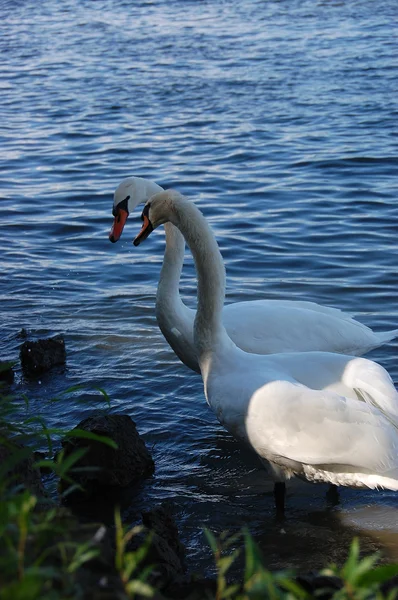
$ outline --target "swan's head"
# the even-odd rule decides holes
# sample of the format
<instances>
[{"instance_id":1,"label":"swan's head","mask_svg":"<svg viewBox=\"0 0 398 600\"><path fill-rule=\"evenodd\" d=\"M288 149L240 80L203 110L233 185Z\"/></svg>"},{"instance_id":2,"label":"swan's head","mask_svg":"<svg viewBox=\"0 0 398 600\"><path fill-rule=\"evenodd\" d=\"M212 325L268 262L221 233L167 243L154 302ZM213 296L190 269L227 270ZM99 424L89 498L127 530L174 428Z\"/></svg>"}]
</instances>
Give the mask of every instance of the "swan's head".
<instances>
[{"instance_id":1,"label":"swan's head","mask_svg":"<svg viewBox=\"0 0 398 600\"><path fill-rule=\"evenodd\" d=\"M129 215L135 208L139 204L148 200L154 194L164 189L152 181L137 177L132 177L122 181L115 191L114 195L113 210L114 222L109 235L110 242L115 242L120 239L124 226Z\"/></svg>"},{"instance_id":2,"label":"swan's head","mask_svg":"<svg viewBox=\"0 0 398 600\"><path fill-rule=\"evenodd\" d=\"M148 200L142 212L141 216L143 223L141 230L133 241L134 245L137 246L149 236L152 231L161 225L169 221L173 222L174 207L184 198L178 192L173 190L167 190L156 194Z\"/></svg>"}]
</instances>

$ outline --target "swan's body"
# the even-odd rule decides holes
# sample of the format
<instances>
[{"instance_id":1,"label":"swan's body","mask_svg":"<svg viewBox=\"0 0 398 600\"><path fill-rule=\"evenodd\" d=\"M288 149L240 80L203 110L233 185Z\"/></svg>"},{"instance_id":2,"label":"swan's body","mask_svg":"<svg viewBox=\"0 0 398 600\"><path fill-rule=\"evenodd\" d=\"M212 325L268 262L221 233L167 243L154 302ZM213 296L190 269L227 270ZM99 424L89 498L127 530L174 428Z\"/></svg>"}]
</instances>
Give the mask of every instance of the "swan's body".
<instances>
[{"instance_id":1,"label":"swan's body","mask_svg":"<svg viewBox=\"0 0 398 600\"><path fill-rule=\"evenodd\" d=\"M375 362L362 358L324 352L284 353L265 356L244 352L231 341L221 321L225 289L225 273L222 258L212 231L198 209L176 192L170 191L153 195L143 211L144 224L135 244L146 238L152 229L169 220L180 229L193 254L198 277L198 307L194 329L194 338L207 401L221 422L236 438L247 443L259 457L271 465L276 479L288 478L294 475L313 481L322 481L340 485L398 490L398 394L387 371Z\"/></svg>"},{"instance_id":2,"label":"swan's body","mask_svg":"<svg viewBox=\"0 0 398 600\"><path fill-rule=\"evenodd\" d=\"M222 320L230 338L242 349L249 353L268 354L295 351L310 351L317 350L349 354L360 356L397 336L398 330L383 332L375 332L338 309L322 306L312 302L283 300L254 300L225 305L222 312ZM156 299L156 315L158 324L166 340L182 362L195 371L200 372L193 337L193 328L196 311L186 306L181 299L179 291L179 282L184 259L185 245L183 236L173 224L165 223L166 247ZM116 190L114 198L114 212L124 203L128 213L133 211L136 206L162 190L160 186L149 180L133 177L123 181ZM113 229L111 233L112 242L120 237L124 223L115 238Z\"/></svg>"}]
</instances>

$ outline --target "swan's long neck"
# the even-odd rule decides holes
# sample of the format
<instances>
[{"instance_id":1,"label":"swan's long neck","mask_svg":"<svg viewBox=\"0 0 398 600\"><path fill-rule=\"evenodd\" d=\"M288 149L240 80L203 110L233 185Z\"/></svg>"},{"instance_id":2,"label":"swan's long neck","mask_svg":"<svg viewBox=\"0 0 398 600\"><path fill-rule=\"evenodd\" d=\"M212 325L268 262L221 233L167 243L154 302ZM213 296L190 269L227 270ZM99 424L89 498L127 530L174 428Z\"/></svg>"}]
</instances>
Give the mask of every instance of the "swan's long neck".
<instances>
[{"instance_id":1,"label":"swan's long neck","mask_svg":"<svg viewBox=\"0 0 398 600\"><path fill-rule=\"evenodd\" d=\"M217 343L225 339L229 339L222 323L221 316L225 295L225 272L223 260L213 233L205 218L194 204L184 199L174 199L171 220L181 231L194 257L198 281L198 302L194 330L194 339L199 361L216 347Z\"/></svg>"},{"instance_id":2,"label":"swan's long neck","mask_svg":"<svg viewBox=\"0 0 398 600\"><path fill-rule=\"evenodd\" d=\"M166 243L166 247L157 292L156 302L158 307L163 309L170 313L174 312L179 309L182 303L179 292L179 283L184 259L185 243L183 236L177 228L170 223L165 223Z\"/></svg>"}]
</instances>

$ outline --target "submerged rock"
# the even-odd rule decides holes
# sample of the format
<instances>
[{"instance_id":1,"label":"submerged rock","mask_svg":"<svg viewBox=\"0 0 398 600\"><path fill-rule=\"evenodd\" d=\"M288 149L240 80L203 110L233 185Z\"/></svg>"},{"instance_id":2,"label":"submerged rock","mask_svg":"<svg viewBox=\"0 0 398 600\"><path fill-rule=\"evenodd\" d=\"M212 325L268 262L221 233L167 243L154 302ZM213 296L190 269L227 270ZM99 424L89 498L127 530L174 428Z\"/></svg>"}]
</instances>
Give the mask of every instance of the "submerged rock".
<instances>
[{"instance_id":1,"label":"submerged rock","mask_svg":"<svg viewBox=\"0 0 398 600\"><path fill-rule=\"evenodd\" d=\"M391 593L393 592L397 593L398 587L398 574L387 581L385 582L380 586L383 596L386 597Z\"/></svg>"},{"instance_id":2,"label":"submerged rock","mask_svg":"<svg viewBox=\"0 0 398 600\"><path fill-rule=\"evenodd\" d=\"M171 583L163 592L164 596L163 597L168 600L199 600L212 599L216 598L217 590L217 583L216 579L201 577L195 577L193 576L184 580L177 580Z\"/></svg>"},{"instance_id":3,"label":"submerged rock","mask_svg":"<svg viewBox=\"0 0 398 600\"><path fill-rule=\"evenodd\" d=\"M322 575L316 572L312 572L302 575L298 575L296 578L296 582L309 594L322 600L327 600L330 598L344 586L343 582L339 577Z\"/></svg>"},{"instance_id":4,"label":"submerged rock","mask_svg":"<svg viewBox=\"0 0 398 600\"><path fill-rule=\"evenodd\" d=\"M64 364L66 361L66 356L65 343L62 337L58 336L53 338L43 339L35 341L26 341L21 345L20 352L20 358L22 367L25 375L30 376L39 375L47 371L56 365Z\"/></svg>"},{"instance_id":5,"label":"submerged rock","mask_svg":"<svg viewBox=\"0 0 398 600\"><path fill-rule=\"evenodd\" d=\"M109 486L126 487L152 475L154 471L154 462L137 430L134 422L128 415L112 414L97 414L83 420L71 433L71 437L62 442L66 457L78 449L85 448L86 452L75 464L69 475L84 488L85 495L90 496L97 491L98 486ZM114 441L118 445L116 450L107 444L96 440L73 437L73 433L76 429L107 437ZM65 489L65 484L61 483L61 487Z\"/></svg>"},{"instance_id":6,"label":"submerged rock","mask_svg":"<svg viewBox=\"0 0 398 600\"><path fill-rule=\"evenodd\" d=\"M148 565L153 567L148 581L157 588L163 591L171 584L182 579L186 571L185 560L186 551L184 546L180 540L178 530L172 514L172 505L166 502L159 506L142 514L142 518L144 530L133 538L129 544L128 550L133 551L137 549L144 543L146 539L150 540L145 557L140 565L141 569Z\"/></svg>"},{"instance_id":7,"label":"submerged rock","mask_svg":"<svg viewBox=\"0 0 398 600\"><path fill-rule=\"evenodd\" d=\"M178 529L173 516L173 508L171 503L167 502L163 502L160 506L142 513L142 520L145 527L149 530L154 532L160 537L164 539L178 559L178 570L184 572L186 568L185 563L186 550L179 537Z\"/></svg>"}]
</instances>

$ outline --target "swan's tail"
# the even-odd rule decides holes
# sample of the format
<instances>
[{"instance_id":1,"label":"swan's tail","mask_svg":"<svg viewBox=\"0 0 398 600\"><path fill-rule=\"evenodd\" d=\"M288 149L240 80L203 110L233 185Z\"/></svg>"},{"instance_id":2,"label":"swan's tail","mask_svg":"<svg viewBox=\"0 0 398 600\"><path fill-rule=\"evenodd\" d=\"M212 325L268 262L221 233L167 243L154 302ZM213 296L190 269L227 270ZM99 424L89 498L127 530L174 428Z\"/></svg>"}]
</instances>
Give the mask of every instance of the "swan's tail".
<instances>
[{"instance_id":1,"label":"swan's tail","mask_svg":"<svg viewBox=\"0 0 398 600\"><path fill-rule=\"evenodd\" d=\"M363 485L371 489L385 489L394 491L398 491L398 483L397 472L392 473L392 477L388 477L380 475L363 475Z\"/></svg>"},{"instance_id":2,"label":"swan's tail","mask_svg":"<svg viewBox=\"0 0 398 600\"><path fill-rule=\"evenodd\" d=\"M383 344L392 340L398 337L398 329L393 329L395 330L391 330L383 332L377 332L377 336L379 341L380 341L380 344Z\"/></svg>"},{"instance_id":3,"label":"swan's tail","mask_svg":"<svg viewBox=\"0 0 398 600\"><path fill-rule=\"evenodd\" d=\"M374 395L363 389L353 388L358 398L366 403L379 409L392 425L398 430L398 394L396 391L393 397L388 394L378 393Z\"/></svg>"}]
</instances>

